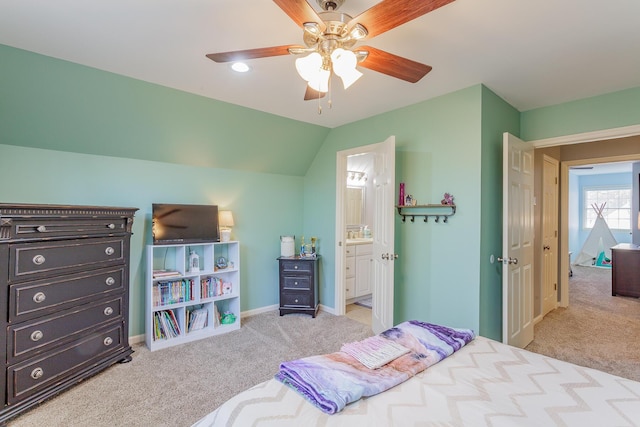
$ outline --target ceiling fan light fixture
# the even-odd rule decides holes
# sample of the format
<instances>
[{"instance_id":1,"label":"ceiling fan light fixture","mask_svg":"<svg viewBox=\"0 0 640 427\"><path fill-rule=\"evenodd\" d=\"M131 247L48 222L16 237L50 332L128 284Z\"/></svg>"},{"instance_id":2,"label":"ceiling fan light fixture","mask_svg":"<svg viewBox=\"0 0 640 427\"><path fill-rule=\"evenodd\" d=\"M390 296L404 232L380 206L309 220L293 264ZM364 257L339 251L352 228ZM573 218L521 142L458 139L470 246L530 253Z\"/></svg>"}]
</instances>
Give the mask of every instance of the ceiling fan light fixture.
<instances>
[{"instance_id":1,"label":"ceiling fan light fixture","mask_svg":"<svg viewBox=\"0 0 640 427\"><path fill-rule=\"evenodd\" d=\"M317 52L313 52L307 56L296 59L295 63L297 72L304 80L308 81L312 80L317 73L321 69L323 61L322 56Z\"/></svg>"},{"instance_id":2,"label":"ceiling fan light fixture","mask_svg":"<svg viewBox=\"0 0 640 427\"><path fill-rule=\"evenodd\" d=\"M362 76L362 73L356 69L357 61L356 55L351 51L340 48L337 48L332 52L331 57L334 72L342 79L344 90L349 87Z\"/></svg>"},{"instance_id":3,"label":"ceiling fan light fixture","mask_svg":"<svg viewBox=\"0 0 640 427\"><path fill-rule=\"evenodd\" d=\"M328 92L329 88L330 71L323 68L321 68L316 71L316 73L308 82L309 87L319 92L325 93Z\"/></svg>"},{"instance_id":4,"label":"ceiling fan light fixture","mask_svg":"<svg viewBox=\"0 0 640 427\"><path fill-rule=\"evenodd\" d=\"M315 36L319 36L321 33L320 27L318 23L314 22L307 22L303 23L303 30Z\"/></svg>"},{"instance_id":5,"label":"ceiling fan light fixture","mask_svg":"<svg viewBox=\"0 0 640 427\"><path fill-rule=\"evenodd\" d=\"M356 40L360 40L364 38L368 35L368 32L366 28L362 25L358 23L354 25L354 27L350 30L349 34L351 38Z\"/></svg>"}]
</instances>

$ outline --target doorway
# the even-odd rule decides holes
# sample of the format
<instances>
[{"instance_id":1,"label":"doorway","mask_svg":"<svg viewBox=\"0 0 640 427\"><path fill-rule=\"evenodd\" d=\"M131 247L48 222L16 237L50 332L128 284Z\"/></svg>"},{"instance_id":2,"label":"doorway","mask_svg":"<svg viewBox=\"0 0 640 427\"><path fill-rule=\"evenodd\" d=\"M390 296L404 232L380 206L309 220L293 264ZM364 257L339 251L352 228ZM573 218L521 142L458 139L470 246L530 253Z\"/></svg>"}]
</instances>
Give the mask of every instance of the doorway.
<instances>
[{"instance_id":1,"label":"doorway","mask_svg":"<svg viewBox=\"0 0 640 427\"><path fill-rule=\"evenodd\" d=\"M346 299L346 291L347 243L355 243L359 244L370 243L369 254L362 253L370 267L364 268L362 262L355 273L362 271L371 278L365 282L372 296L371 322L373 332L378 333L393 326L394 266L394 216L395 210L393 202L395 195L395 137L391 136L383 142L337 152L336 163L336 220L335 239L336 243L335 258L335 314L345 315ZM347 230L347 212L346 203L349 156L366 160L371 155L371 160L364 163L370 164L370 171L367 175L367 181L371 186L371 194L364 194L363 203L367 206L371 206L370 215L366 214L367 208L362 209L361 221L371 221L357 228L357 237L351 236L348 242L348 232L356 229ZM359 171L353 171L356 179L360 177ZM355 259L352 267L356 269ZM368 239L372 242L363 242Z\"/></svg>"},{"instance_id":2,"label":"doorway","mask_svg":"<svg viewBox=\"0 0 640 427\"><path fill-rule=\"evenodd\" d=\"M640 161L640 153L637 142L640 135L640 125L616 128L529 142L534 145L536 152L547 153L560 160L559 234L558 265L558 283L559 289L558 306L567 308L569 301L569 292L568 287L570 267L568 254L569 250L568 236L569 222L569 167L591 164L625 161ZM536 230L536 238L540 238L540 230ZM539 311L536 321L541 318ZM559 146L567 146L559 150ZM545 151L548 147L551 151ZM537 223L536 228L541 226ZM541 289L536 290L541 293Z\"/></svg>"}]
</instances>

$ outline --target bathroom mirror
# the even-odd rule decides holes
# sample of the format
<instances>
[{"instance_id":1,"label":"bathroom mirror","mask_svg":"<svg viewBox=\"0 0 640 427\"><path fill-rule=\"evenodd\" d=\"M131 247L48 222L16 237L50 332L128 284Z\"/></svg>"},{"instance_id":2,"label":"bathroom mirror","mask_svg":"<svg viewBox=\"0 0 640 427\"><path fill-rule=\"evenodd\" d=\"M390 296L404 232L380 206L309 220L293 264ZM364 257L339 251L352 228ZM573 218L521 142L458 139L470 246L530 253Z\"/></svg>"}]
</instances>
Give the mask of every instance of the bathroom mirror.
<instances>
[{"instance_id":1,"label":"bathroom mirror","mask_svg":"<svg viewBox=\"0 0 640 427\"><path fill-rule=\"evenodd\" d=\"M364 223L364 187L352 187L348 186L346 190L346 226L359 226Z\"/></svg>"}]
</instances>

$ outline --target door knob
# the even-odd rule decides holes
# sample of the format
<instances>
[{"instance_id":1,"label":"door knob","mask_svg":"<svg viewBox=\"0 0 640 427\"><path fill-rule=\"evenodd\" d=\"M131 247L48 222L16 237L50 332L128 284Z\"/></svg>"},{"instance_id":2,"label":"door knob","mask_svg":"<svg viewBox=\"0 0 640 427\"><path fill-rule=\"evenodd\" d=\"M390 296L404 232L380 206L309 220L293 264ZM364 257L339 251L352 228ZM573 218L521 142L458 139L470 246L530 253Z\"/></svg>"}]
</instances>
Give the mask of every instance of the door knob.
<instances>
[{"instance_id":1,"label":"door knob","mask_svg":"<svg viewBox=\"0 0 640 427\"><path fill-rule=\"evenodd\" d=\"M543 248L543 250L550 250L550 246L546 245L544 245Z\"/></svg>"},{"instance_id":2,"label":"door knob","mask_svg":"<svg viewBox=\"0 0 640 427\"><path fill-rule=\"evenodd\" d=\"M517 258L513 258L509 257L505 258L501 257L499 257L498 256L497 261L502 263L505 264L512 264L517 265L518 263L518 262Z\"/></svg>"}]
</instances>

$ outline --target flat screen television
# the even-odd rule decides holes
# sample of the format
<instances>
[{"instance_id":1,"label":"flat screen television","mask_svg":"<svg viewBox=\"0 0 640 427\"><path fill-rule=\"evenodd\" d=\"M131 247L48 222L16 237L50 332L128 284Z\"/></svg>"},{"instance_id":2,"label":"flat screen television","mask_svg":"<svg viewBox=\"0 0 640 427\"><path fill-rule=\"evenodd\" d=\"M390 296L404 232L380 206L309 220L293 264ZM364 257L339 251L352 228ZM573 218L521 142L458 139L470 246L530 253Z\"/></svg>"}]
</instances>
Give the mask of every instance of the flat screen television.
<instances>
[{"instance_id":1,"label":"flat screen television","mask_svg":"<svg viewBox=\"0 0 640 427\"><path fill-rule=\"evenodd\" d=\"M158 245L167 244L197 243L206 242L219 242L218 207L217 205L164 204L154 204L152 206L152 219L153 243Z\"/></svg>"}]
</instances>

